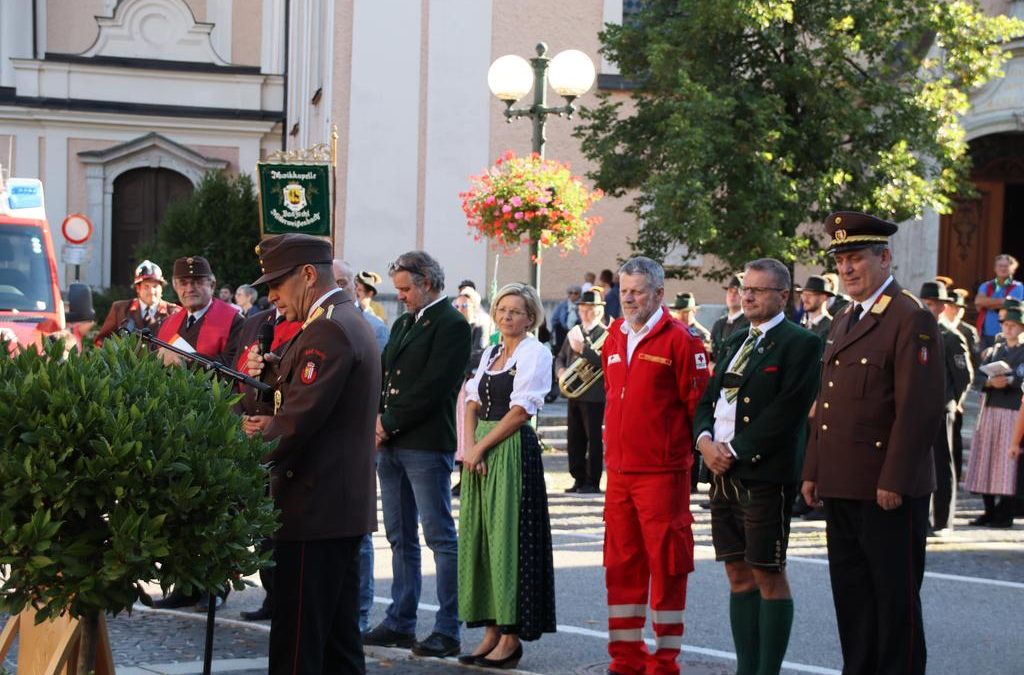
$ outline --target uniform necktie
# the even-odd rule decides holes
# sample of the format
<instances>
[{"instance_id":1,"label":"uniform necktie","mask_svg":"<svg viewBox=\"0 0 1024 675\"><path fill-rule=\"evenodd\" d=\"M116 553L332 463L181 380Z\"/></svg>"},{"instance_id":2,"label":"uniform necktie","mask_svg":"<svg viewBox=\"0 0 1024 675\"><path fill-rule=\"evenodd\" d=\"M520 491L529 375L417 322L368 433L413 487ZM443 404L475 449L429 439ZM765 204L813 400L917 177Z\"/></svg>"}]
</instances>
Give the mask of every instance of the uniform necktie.
<instances>
[{"instance_id":1,"label":"uniform necktie","mask_svg":"<svg viewBox=\"0 0 1024 675\"><path fill-rule=\"evenodd\" d=\"M847 326L847 333L849 333L861 318L863 311L863 306L858 303L854 305L853 313Z\"/></svg>"},{"instance_id":2,"label":"uniform necktie","mask_svg":"<svg viewBox=\"0 0 1024 675\"><path fill-rule=\"evenodd\" d=\"M734 361L727 374L738 376L742 376L751 354L758 339L762 334L761 330L751 326L748 338L743 343ZM723 390L727 401L730 403L734 403L738 395L739 387L725 387Z\"/></svg>"},{"instance_id":3,"label":"uniform necktie","mask_svg":"<svg viewBox=\"0 0 1024 675\"><path fill-rule=\"evenodd\" d=\"M188 315L186 322L186 330L190 330L195 324L197 320L194 315Z\"/></svg>"}]
</instances>

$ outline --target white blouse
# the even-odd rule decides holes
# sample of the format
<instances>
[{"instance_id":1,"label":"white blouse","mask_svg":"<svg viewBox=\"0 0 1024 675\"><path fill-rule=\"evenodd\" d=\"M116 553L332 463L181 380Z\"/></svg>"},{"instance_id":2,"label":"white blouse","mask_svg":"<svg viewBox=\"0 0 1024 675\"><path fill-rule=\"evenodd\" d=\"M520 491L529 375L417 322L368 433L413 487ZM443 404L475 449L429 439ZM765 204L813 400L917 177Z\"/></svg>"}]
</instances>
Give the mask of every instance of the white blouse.
<instances>
[{"instance_id":1,"label":"white blouse","mask_svg":"<svg viewBox=\"0 0 1024 675\"><path fill-rule=\"evenodd\" d=\"M552 365L553 357L547 346L541 343L534 336L528 335L519 344L501 370L486 370L489 374L496 375L507 371L515 365L516 371L513 380L513 389L509 407L519 405L531 416L535 415L543 405L545 396L550 392L552 379ZM474 376L466 384L466 402L474 401L480 404L479 387L486 367L505 345L500 343L485 350Z\"/></svg>"}]
</instances>

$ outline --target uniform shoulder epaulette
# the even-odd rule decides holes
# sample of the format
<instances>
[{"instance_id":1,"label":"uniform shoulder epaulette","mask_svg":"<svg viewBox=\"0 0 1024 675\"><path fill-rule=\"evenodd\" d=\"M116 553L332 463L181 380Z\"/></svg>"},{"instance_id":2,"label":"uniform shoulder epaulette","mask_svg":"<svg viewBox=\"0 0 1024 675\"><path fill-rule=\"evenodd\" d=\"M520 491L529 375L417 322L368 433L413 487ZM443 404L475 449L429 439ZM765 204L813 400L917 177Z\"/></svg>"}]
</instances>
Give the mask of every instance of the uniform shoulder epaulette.
<instances>
[{"instance_id":1,"label":"uniform shoulder epaulette","mask_svg":"<svg viewBox=\"0 0 1024 675\"><path fill-rule=\"evenodd\" d=\"M918 308L923 308L924 306L920 299L914 294L910 291L903 288L901 292L912 300L917 304Z\"/></svg>"}]
</instances>

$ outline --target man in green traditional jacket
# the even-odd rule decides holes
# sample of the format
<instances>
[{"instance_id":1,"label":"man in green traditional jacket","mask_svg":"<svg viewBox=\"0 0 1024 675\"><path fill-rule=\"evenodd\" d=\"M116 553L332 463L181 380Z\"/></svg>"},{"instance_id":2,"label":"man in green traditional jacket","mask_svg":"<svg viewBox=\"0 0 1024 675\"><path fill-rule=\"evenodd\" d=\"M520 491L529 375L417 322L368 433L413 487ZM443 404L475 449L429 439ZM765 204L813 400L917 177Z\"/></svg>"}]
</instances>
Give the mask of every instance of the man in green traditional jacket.
<instances>
[{"instance_id":1,"label":"man in green traditional jacket","mask_svg":"<svg viewBox=\"0 0 1024 675\"><path fill-rule=\"evenodd\" d=\"M697 407L694 428L696 443L710 476L712 534L717 560L724 561L730 586L730 619L738 660L737 675L779 673L788 643L793 615L793 603L785 571L791 509L799 485L805 447L807 415L817 390L822 342L816 335L785 319L784 311L791 287L791 276L785 265L771 258L748 262L740 291L744 313L751 328L734 334L725 342L715 373Z\"/></svg>"},{"instance_id":2,"label":"man in green traditional jacket","mask_svg":"<svg viewBox=\"0 0 1024 675\"><path fill-rule=\"evenodd\" d=\"M457 533L451 509L451 475L456 447L455 408L470 352L471 332L469 324L444 295L444 271L438 262L424 251L412 251L401 255L388 269L399 299L408 310L392 326L390 337L382 355L383 383L376 434L380 452L378 468L384 525L392 551L393 582L391 589L392 601L381 624L364 634L364 645L410 648L416 655L446 657L460 652L457 583ZM435 556L438 610L433 631L427 638L417 643L415 634L421 583L418 521L422 521L425 542Z\"/></svg>"}]
</instances>

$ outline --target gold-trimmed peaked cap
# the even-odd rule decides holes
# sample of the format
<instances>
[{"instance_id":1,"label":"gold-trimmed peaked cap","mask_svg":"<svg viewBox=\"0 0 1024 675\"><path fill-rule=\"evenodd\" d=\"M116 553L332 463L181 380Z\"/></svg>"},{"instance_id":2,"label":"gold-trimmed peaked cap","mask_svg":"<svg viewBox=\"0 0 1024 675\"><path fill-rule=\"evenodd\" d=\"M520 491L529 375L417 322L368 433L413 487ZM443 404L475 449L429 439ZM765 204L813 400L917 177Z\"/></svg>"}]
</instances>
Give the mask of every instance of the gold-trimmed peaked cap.
<instances>
[{"instance_id":1,"label":"gold-trimmed peaked cap","mask_svg":"<svg viewBox=\"0 0 1024 675\"><path fill-rule=\"evenodd\" d=\"M841 211L830 214L825 221L825 230L832 237L826 253L830 255L843 251L865 248L877 244L888 244L890 236L896 233L899 228L896 224L864 213L849 211Z\"/></svg>"},{"instance_id":2,"label":"gold-trimmed peaked cap","mask_svg":"<svg viewBox=\"0 0 1024 675\"><path fill-rule=\"evenodd\" d=\"M328 264L333 262L333 249L329 240L300 233L288 233L266 238L256 248L262 274L260 278L252 282L253 286L274 281L288 274L297 267L304 265Z\"/></svg>"}]
</instances>

